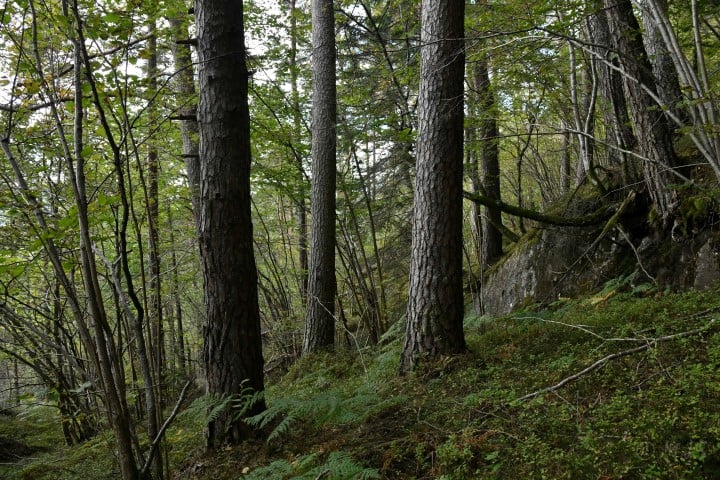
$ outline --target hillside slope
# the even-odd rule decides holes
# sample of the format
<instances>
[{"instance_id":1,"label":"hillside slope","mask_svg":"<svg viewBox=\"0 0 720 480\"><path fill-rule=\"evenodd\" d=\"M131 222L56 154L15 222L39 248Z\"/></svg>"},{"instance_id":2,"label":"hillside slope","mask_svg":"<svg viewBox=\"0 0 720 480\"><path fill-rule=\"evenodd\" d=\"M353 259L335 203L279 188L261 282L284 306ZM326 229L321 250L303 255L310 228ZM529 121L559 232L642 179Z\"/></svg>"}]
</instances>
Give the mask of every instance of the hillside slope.
<instances>
[{"instance_id":1,"label":"hillside slope","mask_svg":"<svg viewBox=\"0 0 720 480\"><path fill-rule=\"evenodd\" d=\"M384 347L314 356L298 361L284 377L268 389L264 431L272 440L251 442L206 456L202 450L202 420L198 401L169 429L171 468L176 479L344 479L367 478L398 479L622 479L686 479L717 478L720 473L720 335L720 290L659 295L650 285L631 287L619 280L608 283L597 295L575 300L562 299L540 311L529 310L498 318L467 318L466 329L470 351L465 355L445 358L407 377L396 376L401 341L390 334ZM43 446L32 455L0 465L0 479L113 479L112 442L106 435L77 448L60 447L48 426L53 412L33 407L16 419L3 419L1 431L22 440L27 447Z\"/></svg>"}]
</instances>

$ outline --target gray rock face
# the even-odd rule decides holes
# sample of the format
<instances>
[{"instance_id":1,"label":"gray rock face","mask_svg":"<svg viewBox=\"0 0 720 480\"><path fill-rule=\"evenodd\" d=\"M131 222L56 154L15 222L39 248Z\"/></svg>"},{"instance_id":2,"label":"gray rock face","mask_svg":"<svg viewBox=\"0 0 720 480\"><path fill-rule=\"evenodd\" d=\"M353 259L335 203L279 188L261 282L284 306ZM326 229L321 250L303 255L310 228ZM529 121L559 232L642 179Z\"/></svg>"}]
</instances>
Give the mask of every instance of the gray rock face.
<instances>
[{"instance_id":1,"label":"gray rock face","mask_svg":"<svg viewBox=\"0 0 720 480\"><path fill-rule=\"evenodd\" d=\"M693 286L695 289L702 290L708 289L720 280L720 253L711 239L704 243L697 253L695 260L695 266L696 264Z\"/></svg>"},{"instance_id":2,"label":"gray rock face","mask_svg":"<svg viewBox=\"0 0 720 480\"><path fill-rule=\"evenodd\" d=\"M630 276L632 284L651 283L659 289L681 290L689 288L706 289L720 281L720 249L717 234L705 232L682 238L659 238L657 234L632 238L627 228L610 230L604 238L597 239L602 227L596 228L547 228L528 233L502 261L488 272L479 290L480 313L491 316L503 315L531 304L547 304L561 297L571 297L600 290L609 280L623 276Z\"/></svg>"}]
</instances>

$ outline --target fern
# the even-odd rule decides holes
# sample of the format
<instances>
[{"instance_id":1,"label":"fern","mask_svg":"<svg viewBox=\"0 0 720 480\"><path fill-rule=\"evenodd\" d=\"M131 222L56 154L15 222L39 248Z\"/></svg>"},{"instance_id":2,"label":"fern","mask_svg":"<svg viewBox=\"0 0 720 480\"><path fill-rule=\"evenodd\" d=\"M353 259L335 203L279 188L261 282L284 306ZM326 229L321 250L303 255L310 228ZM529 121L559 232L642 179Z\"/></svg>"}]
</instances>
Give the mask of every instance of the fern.
<instances>
[{"instance_id":1,"label":"fern","mask_svg":"<svg viewBox=\"0 0 720 480\"><path fill-rule=\"evenodd\" d=\"M264 391L255 391L249 387L243 387L240 394L234 395L232 400L233 412L233 420L240 420L244 419L254 406L259 402L264 399Z\"/></svg>"},{"instance_id":2,"label":"fern","mask_svg":"<svg viewBox=\"0 0 720 480\"><path fill-rule=\"evenodd\" d=\"M243 480L312 480L322 478L330 480L369 480L381 478L377 470L364 467L358 463L346 452L339 451L331 453L324 462L318 462L320 455L316 453L299 457L292 462L285 460L278 460L267 466L260 467L242 477Z\"/></svg>"},{"instance_id":3,"label":"fern","mask_svg":"<svg viewBox=\"0 0 720 480\"><path fill-rule=\"evenodd\" d=\"M232 411L232 421L242 420L252 408L255 405L264 398L264 391L255 392L252 388L243 386L239 394L230 395L215 393L208 393L194 400L188 408L179 415L181 416L205 423L207 424L216 420L224 413L228 411Z\"/></svg>"},{"instance_id":4,"label":"fern","mask_svg":"<svg viewBox=\"0 0 720 480\"><path fill-rule=\"evenodd\" d=\"M192 402L179 416L187 418L204 423L208 423L217 419L221 413L225 411L232 401L232 395L223 395L215 393L209 393L199 397Z\"/></svg>"},{"instance_id":5,"label":"fern","mask_svg":"<svg viewBox=\"0 0 720 480\"><path fill-rule=\"evenodd\" d=\"M244 480L267 480L276 479L278 480L288 478L293 472L293 467L287 460L278 460L268 465L258 468L240 478Z\"/></svg>"},{"instance_id":6,"label":"fern","mask_svg":"<svg viewBox=\"0 0 720 480\"><path fill-rule=\"evenodd\" d=\"M367 417L392 405L404 401L400 396L384 401L379 400L373 388L369 386L363 386L349 396L345 393L333 390L319 393L308 399L300 399L288 397L276 399L269 408L257 415L250 417L245 420L248 424L257 428L263 428L272 423L278 421L268 438L268 442L278 439L290 432L293 426L299 421L307 421L315 425L336 424L348 424L358 422Z\"/></svg>"}]
</instances>

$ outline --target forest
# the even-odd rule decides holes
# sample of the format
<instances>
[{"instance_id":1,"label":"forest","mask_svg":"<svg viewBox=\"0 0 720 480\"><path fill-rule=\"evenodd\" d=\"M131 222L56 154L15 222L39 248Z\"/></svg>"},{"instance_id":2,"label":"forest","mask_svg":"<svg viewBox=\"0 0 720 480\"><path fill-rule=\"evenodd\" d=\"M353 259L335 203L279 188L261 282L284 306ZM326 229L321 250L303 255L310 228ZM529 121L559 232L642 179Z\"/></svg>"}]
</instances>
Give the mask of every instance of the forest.
<instances>
[{"instance_id":1,"label":"forest","mask_svg":"<svg viewBox=\"0 0 720 480\"><path fill-rule=\"evenodd\" d=\"M695 479L720 477L720 137L720 6L717 0L255 0L4 0L0 13L0 478L32 480L297 479Z\"/></svg>"}]
</instances>

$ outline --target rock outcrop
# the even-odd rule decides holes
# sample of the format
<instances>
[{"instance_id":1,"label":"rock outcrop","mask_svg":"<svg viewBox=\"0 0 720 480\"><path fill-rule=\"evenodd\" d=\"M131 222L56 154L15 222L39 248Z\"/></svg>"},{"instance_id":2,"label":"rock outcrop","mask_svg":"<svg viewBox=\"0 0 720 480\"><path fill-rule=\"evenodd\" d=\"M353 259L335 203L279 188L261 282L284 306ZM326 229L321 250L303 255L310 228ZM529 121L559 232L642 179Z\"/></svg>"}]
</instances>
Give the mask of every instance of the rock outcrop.
<instances>
[{"instance_id":1,"label":"rock outcrop","mask_svg":"<svg viewBox=\"0 0 720 480\"><path fill-rule=\"evenodd\" d=\"M502 315L531 304L547 304L561 297L571 297L600 290L609 280L625 277L627 285L652 284L659 290L706 289L720 281L720 234L713 228L714 214L707 212L707 218L688 229L678 223L668 232L658 232L649 226L648 217L641 198L611 225L605 224L592 227L538 227L528 232L500 262L487 272L477 293L481 313L492 316Z\"/></svg>"}]
</instances>

